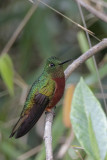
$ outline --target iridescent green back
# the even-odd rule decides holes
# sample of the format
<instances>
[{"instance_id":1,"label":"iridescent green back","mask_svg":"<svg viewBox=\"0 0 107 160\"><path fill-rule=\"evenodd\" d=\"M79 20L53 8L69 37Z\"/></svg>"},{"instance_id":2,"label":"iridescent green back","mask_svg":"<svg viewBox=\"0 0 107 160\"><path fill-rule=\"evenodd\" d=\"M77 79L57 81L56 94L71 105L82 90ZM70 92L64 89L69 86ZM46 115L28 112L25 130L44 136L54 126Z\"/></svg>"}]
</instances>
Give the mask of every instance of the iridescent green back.
<instances>
[{"instance_id":1,"label":"iridescent green back","mask_svg":"<svg viewBox=\"0 0 107 160\"><path fill-rule=\"evenodd\" d=\"M45 72L43 72L43 73L39 78L38 80L34 82L32 86L26 99L26 100L22 114L23 116L23 112L28 109L32 108L34 103L34 97L39 93L40 93L47 96L47 98L48 96L50 100L51 99L54 93L55 88L55 84L54 80L51 79L49 75Z\"/></svg>"}]
</instances>

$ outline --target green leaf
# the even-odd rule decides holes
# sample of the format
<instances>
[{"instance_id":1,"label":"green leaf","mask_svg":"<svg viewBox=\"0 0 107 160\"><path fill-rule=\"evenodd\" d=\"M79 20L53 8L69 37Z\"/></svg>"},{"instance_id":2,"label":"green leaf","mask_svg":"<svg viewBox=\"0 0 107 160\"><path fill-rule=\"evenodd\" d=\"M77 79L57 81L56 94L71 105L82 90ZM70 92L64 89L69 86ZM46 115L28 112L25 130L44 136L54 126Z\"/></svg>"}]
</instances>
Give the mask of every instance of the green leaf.
<instances>
[{"instance_id":1,"label":"green leaf","mask_svg":"<svg viewBox=\"0 0 107 160\"><path fill-rule=\"evenodd\" d=\"M91 144L92 149L93 151L94 157L98 160L100 160L99 150L98 146L95 135L92 124L91 118L90 115L88 121L89 129L89 133Z\"/></svg>"},{"instance_id":2,"label":"green leaf","mask_svg":"<svg viewBox=\"0 0 107 160\"><path fill-rule=\"evenodd\" d=\"M107 160L107 153L106 151L106 155L104 160Z\"/></svg>"},{"instance_id":3,"label":"green leaf","mask_svg":"<svg viewBox=\"0 0 107 160\"><path fill-rule=\"evenodd\" d=\"M84 79L81 79L77 86L75 90L73 99L72 103L71 118L72 123L75 134L82 146L89 155L90 156L95 160L98 160L99 155L100 156L100 160L104 160L106 155L107 149L107 120L105 115L102 109L100 104L93 94L91 90L88 87L83 80ZM97 148L93 148L96 147L97 145ZM99 149L99 153L98 151ZM96 144L93 144L94 143Z\"/></svg>"},{"instance_id":4,"label":"green leaf","mask_svg":"<svg viewBox=\"0 0 107 160\"><path fill-rule=\"evenodd\" d=\"M87 160L94 160L89 156L88 156L84 159Z\"/></svg>"},{"instance_id":5,"label":"green leaf","mask_svg":"<svg viewBox=\"0 0 107 160\"><path fill-rule=\"evenodd\" d=\"M83 53L85 53L88 49L89 51L89 45L86 37L84 32L83 31L79 31L81 32L78 32L77 38L78 38L79 45L82 52ZM94 66L93 59L91 58L85 62L87 66L91 73L95 73L96 71Z\"/></svg>"},{"instance_id":6,"label":"green leaf","mask_svg":"<svg viewBox=\"0 0 107 160\"><path fill-rule=\"evenodd\" d=\"M13 66L10 56L7 54L3 54L5 55L0 56L0 73L4 82L6 85L8 89L10 94L13 95L14 91L13 84Z\"/></svg>"}]
</instances>

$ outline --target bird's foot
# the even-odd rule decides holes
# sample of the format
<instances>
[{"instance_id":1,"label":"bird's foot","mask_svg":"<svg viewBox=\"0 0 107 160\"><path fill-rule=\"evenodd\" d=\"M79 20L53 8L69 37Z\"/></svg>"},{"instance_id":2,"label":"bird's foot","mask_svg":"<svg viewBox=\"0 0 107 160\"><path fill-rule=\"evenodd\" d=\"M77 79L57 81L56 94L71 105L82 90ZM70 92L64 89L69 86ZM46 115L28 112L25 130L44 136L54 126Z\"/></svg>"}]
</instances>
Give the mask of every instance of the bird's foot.
<instances>
[{"instance_id":1,"label":"bird's foot","mask_svg":"<svg viewBox=\"0 0 107 160\"><path fill-rule=\"evenodd\" d=\"M53 110L57 108L56 107L55 105L54 109L46 108L45 114L50 113L55 117L55 110Z\"/></svg>"}]
</instances>

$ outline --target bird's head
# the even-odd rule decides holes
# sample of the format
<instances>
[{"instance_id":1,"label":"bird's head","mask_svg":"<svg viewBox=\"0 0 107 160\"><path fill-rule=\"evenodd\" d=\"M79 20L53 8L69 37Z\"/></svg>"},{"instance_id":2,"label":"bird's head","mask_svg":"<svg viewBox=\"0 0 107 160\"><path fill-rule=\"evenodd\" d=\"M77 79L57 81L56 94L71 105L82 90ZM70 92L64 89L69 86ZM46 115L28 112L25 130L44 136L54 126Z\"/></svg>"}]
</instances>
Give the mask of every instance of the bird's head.
<instances>
[{"instance_id":1,"label":"bird's head","mask_svg":"<svg viewBox=\"0 0 107 160\"><path fill-rule=\"evenodd\" d=\"M51 77L60 77L64 76L64 70L63 65L68 62L72 60L71 59L63 62L61 62L58 58L54 57L49 57L51 58L48 58L45 65L44 70L45 71L49 74L53 76Z\"/></svg>"}]
</instances>

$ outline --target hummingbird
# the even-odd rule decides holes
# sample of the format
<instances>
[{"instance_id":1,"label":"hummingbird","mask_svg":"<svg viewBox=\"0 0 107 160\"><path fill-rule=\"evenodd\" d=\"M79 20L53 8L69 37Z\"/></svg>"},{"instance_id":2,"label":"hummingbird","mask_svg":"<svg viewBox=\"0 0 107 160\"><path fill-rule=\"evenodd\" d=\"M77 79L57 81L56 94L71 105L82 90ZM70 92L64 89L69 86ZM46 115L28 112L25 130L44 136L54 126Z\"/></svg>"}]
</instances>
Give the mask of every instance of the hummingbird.
<instances>
[{"instance_id":1,"label":"hummingbird","mask_svg":"<svg viewBox=\"0 0 107 160\"><path fill-rule=\"evenodd\" d=\"M49 112L51 112L51 109L56 106L56 105L59 101L63 95L65 86L65 78L63 65L68 62L72 59L61 62L58 58L54 57L49 57L51 58L48 58L44 67L44 69L41 75L38 79L38 80L34 82L28 94L22 111L19 119L13 128L11 133L10 138L14 136L16 137L14 138L19 138L25 135L35 124L39 119L43 113L44 111Z\"/></svg>"}]
</instances>

